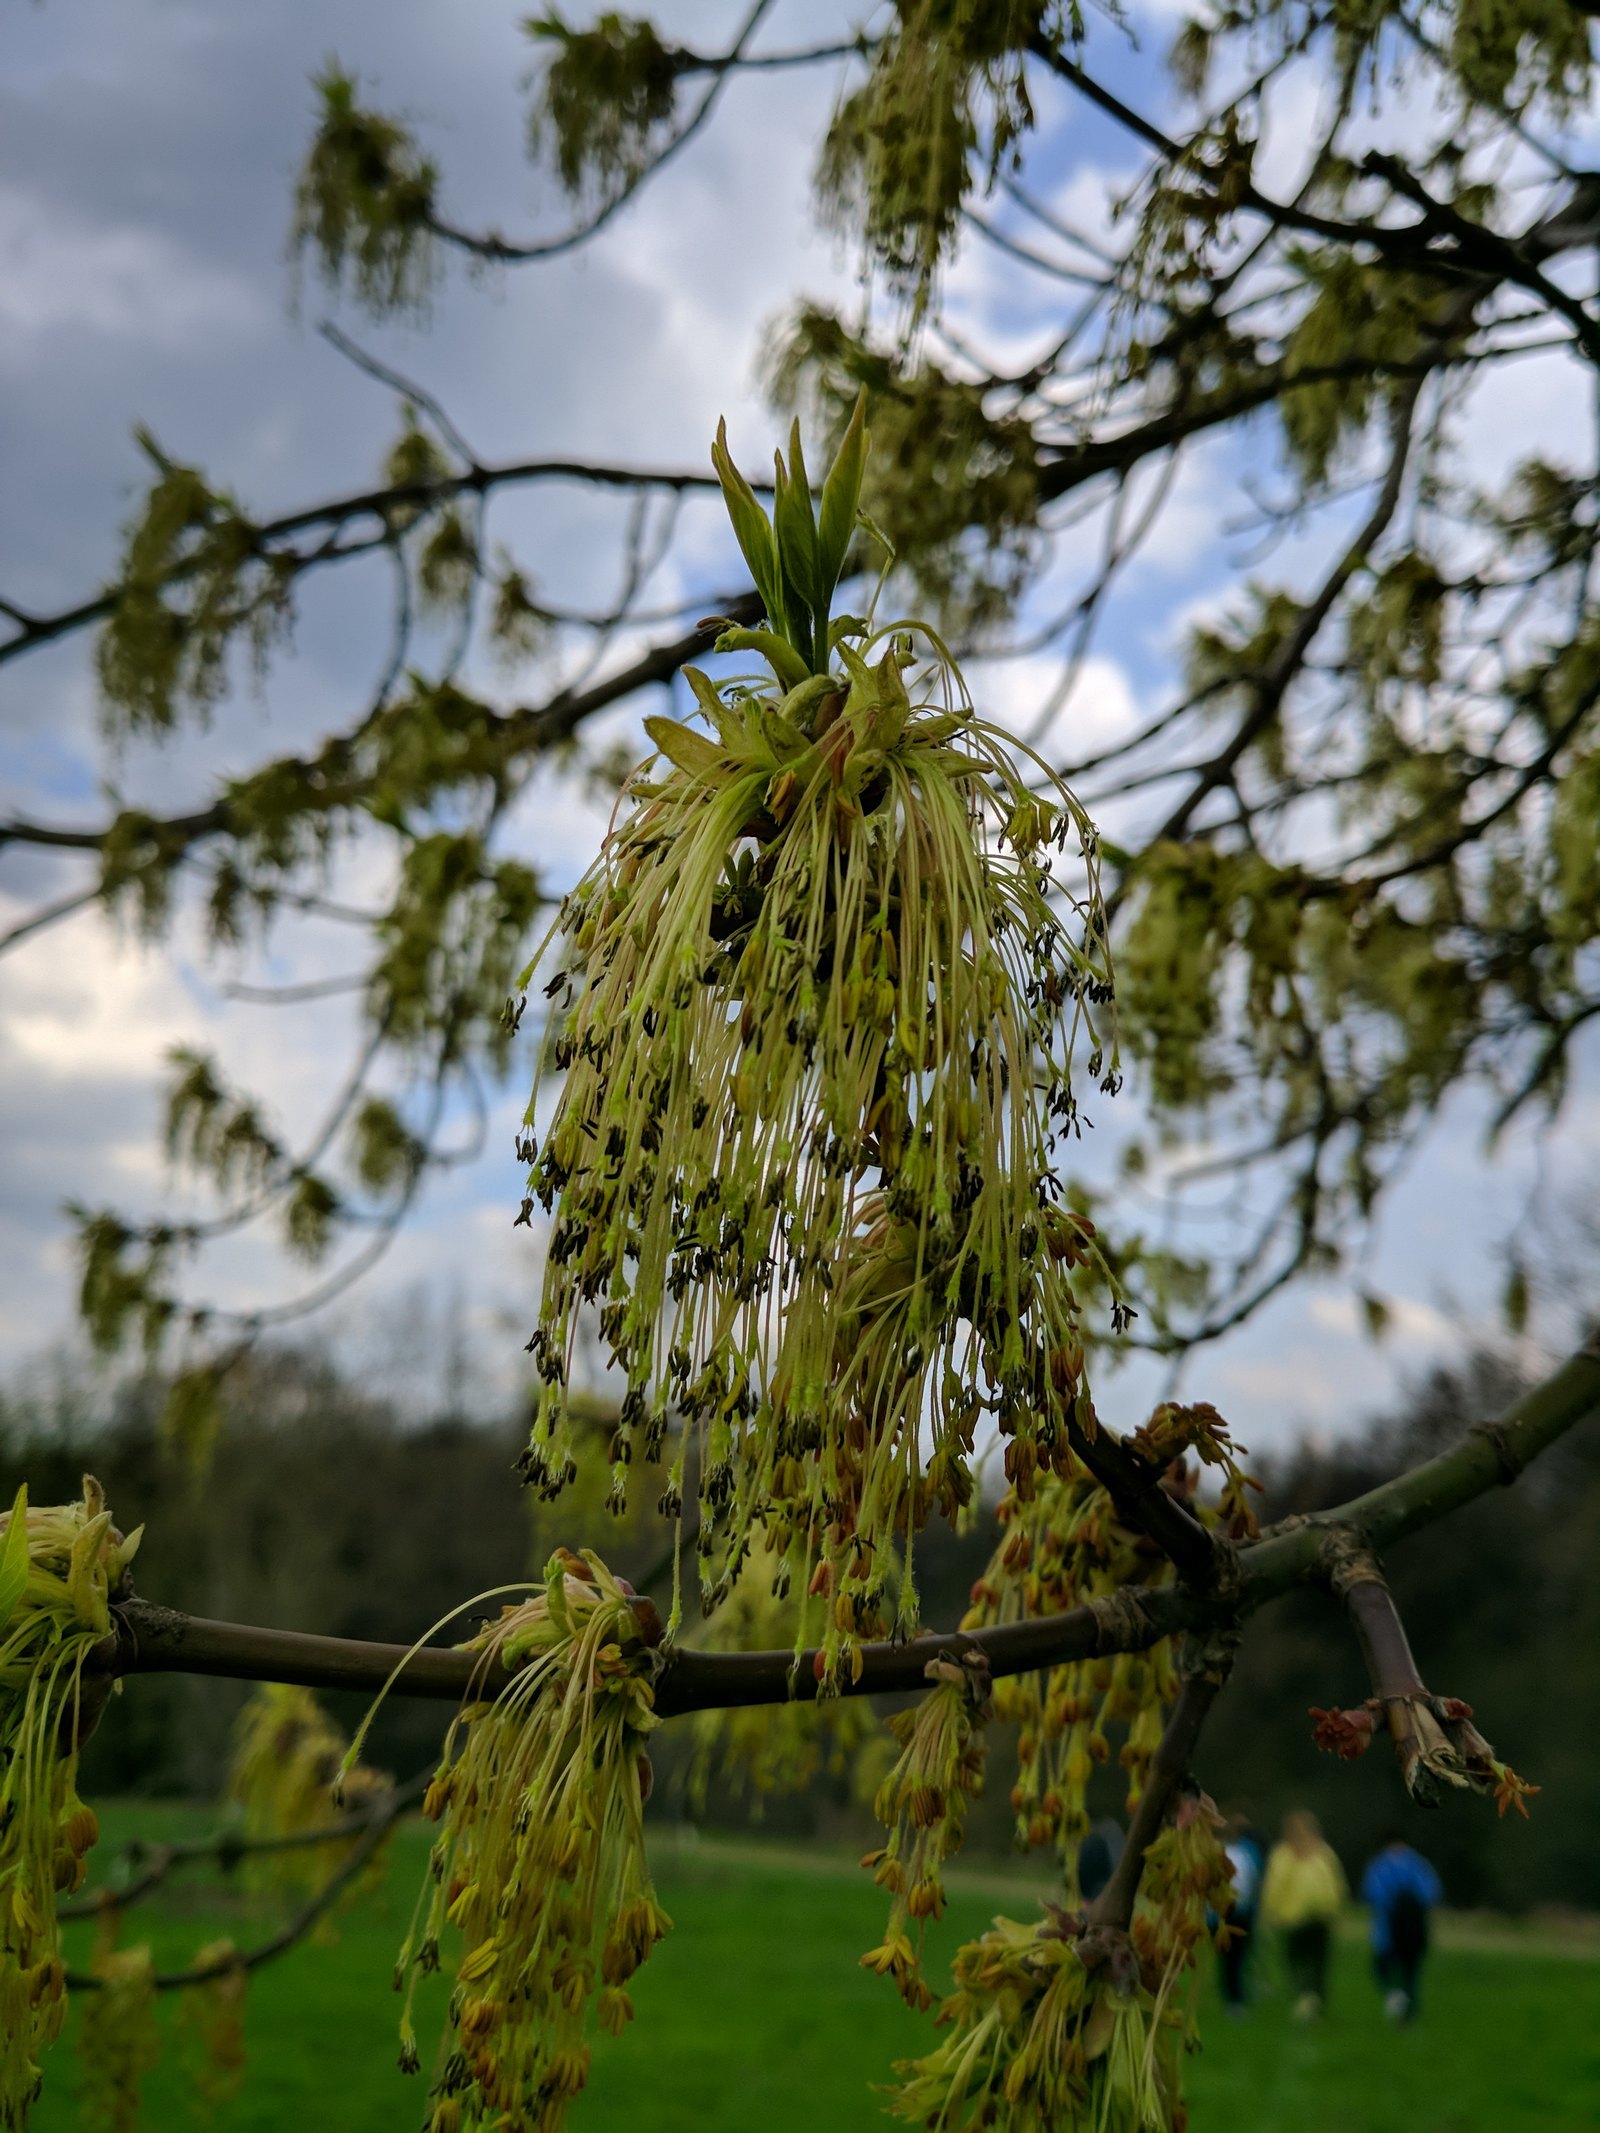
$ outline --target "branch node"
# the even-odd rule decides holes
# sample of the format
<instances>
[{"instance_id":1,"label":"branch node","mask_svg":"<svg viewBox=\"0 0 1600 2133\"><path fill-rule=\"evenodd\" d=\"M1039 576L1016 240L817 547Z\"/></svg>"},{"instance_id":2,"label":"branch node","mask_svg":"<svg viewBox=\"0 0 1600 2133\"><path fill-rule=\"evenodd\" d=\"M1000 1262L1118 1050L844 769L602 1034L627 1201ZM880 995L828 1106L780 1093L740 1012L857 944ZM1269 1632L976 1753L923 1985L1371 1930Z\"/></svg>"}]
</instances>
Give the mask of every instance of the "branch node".
<instances>
[{"instance_id":1,"label":"branch node","mask_svg":"<svg viewBox=\"0 0 1600 2133\"><path fill-rule=\"evenodd\" d=\"M1518 1480L1526 1463L1517 1453L1503 1424L1494 1420L1480 1420L1470 1425L1468 1435L1484 1438L1494 1448L1498 1469L1498 1479L1501 1486L1510 1486Z\"/></svg>"}]
</instances>

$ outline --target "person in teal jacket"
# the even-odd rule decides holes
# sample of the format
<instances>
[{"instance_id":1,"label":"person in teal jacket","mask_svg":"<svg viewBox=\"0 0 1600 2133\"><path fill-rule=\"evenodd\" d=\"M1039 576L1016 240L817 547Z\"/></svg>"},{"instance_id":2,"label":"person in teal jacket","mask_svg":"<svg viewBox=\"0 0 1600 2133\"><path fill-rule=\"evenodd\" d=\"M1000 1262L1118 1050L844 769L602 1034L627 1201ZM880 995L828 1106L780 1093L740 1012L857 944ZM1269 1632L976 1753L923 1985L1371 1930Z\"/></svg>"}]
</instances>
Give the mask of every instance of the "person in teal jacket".
<instances>
[{"instance_id":1,"label":"person in teal jacket","mask_svg":"<svg viewBox=\"0 0 1600 2133\"><path fill-rule=\"evenodd\" d=\"M1431 1913L1444 1896L1435 1868L1395 1832L1389 1835L1364 1872L1360 1894L1370 1911L1371 1939L1376 1972L1385 1996L1385 2011L1397 2023L1410 2022L1417 2010L1420 1973L1429 1946Z\"/></svg>"}]
</instances>

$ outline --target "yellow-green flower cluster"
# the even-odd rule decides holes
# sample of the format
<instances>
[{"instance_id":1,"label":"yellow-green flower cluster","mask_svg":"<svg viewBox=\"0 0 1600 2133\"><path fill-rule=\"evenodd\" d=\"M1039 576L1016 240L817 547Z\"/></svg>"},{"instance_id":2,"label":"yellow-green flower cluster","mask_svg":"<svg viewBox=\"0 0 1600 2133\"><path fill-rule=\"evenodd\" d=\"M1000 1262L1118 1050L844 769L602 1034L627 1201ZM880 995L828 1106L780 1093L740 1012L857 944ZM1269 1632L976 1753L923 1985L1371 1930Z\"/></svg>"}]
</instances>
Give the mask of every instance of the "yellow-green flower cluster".
<instances>
[{"instance_id":1,"label":"yellow-green flower cluster","mask_svg":"<svg viewBox=\"0 0 1600 2133\"><path fill-rule=\"evenodd\" d=\"M1134 1908L1108 1911L1116 1885L1087 1910L1047 1903L1032 1926L998 1918L990 1931L958 1951L954 1963L955 1991L939 2006L938 2023L949 2033L931 2054L898 2064L891 2108L898 2116L952 2133L981 2128L1012 2133L1179 2133L1187 2120L1181 2093L1182 2056L1197 2042L1191 1996L1179 1991L1215 1918L1225 1915L1231 1900L1230 1868L1220 1838L1220 1818L1205 1796L1186 1792L1144 1853Z\"/></svg>"},{"instance_id":2,"label":"yellow-green flower cluster","mask_svg":"<svg viewBox=\"0 0 1600 2133\"><path fill-rule=\"evenodd\" d=\"M461 1939L447 2025L431 2084L428 2133L486 2133L512 2127L556 2133L588 2075L587 2017L593 2000L601 2024L617 2034L633 2014L627 1981L671 1924L655 1899L642 1836L660 1623L596 1558L557 1551L538 1594L505 1612L471 1646L513 1676L498 1698L470 1704L455 1718L423 1809L442 1829L395 1978L406 1993L400 2062L411 2069L419 2062L411 2009L417 1979L447 1963L444 1945L453 1928Z\"/></svg>"},{"instance_id":3,"label":"yellow-green flower cluster","mask_svg":"<svg viewBox=\"0 0 1600 2133\"><path fill-rule=\"evenodd\" d=\"M943 1916L945 1896L940 1868L960 1847L969 1801L981 1790L986 1750L984 1727L992 1709L988 1668L975 1650L959 1660L937 1657L924 1670L932 1686L915 1707L893 1715L887 1723L903 1750L878 1789L873 1812L889 1832L888 1844L866 1855L862 1863L892 1895L890 1915L883 1942L862 1958L863 1966L890 1977L907 2003L920 2011L931 2005L934 1995L922 1976L922 1939L926 1920Z\"/></svg>"},{"instance_id":4,"label":"yellow-green flower cluster","mask_svg":"<svg viewBox=\"0 0 1600 2133\"><path fill-rule=\"evenodd\" d=\"M1067 1068L1080 1035L1107 1072L1098 1023L1111 998L1091 825L1046 767L977 716L947 649L925 625L832 624L812 600L805 629L728 630L718 648L760 654L771 670L722 685L688 672L705 732L661 718L647 722L660 756L557 921L548 1060L565 1078L542 1146L528 1133L529 1197L552 1215L540 1320L530 1346L546 1384L524 1464L530 1481L554 1492L574 1471L567 1387L575 1347L596 1328L627 1389L612 1446L617 1501L638 1448L653 1457L685 1423L664 1501L680 1505L692 1448L698 1477L702 1600L709 1608L729 1591L759 1528L780 1553L780 1574L827 1594L826 1669L889 1619L915 1623L915 1585L897 1558L936 1501L955 1510L972 1491L969 1460L983 1411L1010 1440L1019 1479L1050 1463L1082 1378L1056 1151L1079 1124ZM818 526L795 448L773 529L722 451L717 462L755 576L803 581L829 516L830 475ZM1051 871L1068 844L1076 848L1076 890Z\"/></svg>"},{"instance_id":5,"label":"yellow-green flower cluster","mask_svg":"<svg viewBox=\"0 0 1600 2133\"><path fill-rule=\"evenodd\" d=\"M99 1825L75 1791L80 1720L87 1716L84 1662L111 1627L110 1601L138 1545L139 1532L125 1538L116 1530L98 1483L85 1476L81 1503L30 1510L24 1487L0 1527L0 2128L20 2128L40 2085L39 2052L58 2035L67 2013L55 1896L80 1888Z\"/></svg>"},{"instance_id":6,"label":"yellow-green flower cluster","mask_svg":"<svg viewBox=\"0 0 1600 2133\"><path fill-rule=\"evenodd\" d=\"M1087 1793L1094 1769L1116 1757L1125 1775L1130 1814L1138 1802L1177 1684L1171 1647L1165 1640L1145 1651L1088 1658L1004 1680L995 1686L997 1716L1018 1723L1018 1772L1011 1796L1020 1841L1032 1846L1056 1844L1074 1873L1077 1849L1090 1824ZM1115 1592L1170 1583L1173 1567L1143 1533L1123 1522L1109 1493L1069 1454L1027 1501L1013 1490L997 1509L1003 1537L973 1591L964 1629L1062 1612ZM1214 1409L1166 1405L1127 1444L1136 1457L1167 1473L1168 1486L1195 1516L1240 1538L1254 1529L1247 1493L1252 1486ZM1200 1498L1185 1458L1191 1451L1222 1474L1222 1494L1215 1504Z\"/></svg>"},{"instance_id":7,"label":"yellow-green flower cluster","mask_svg":"<svg viewBox=\"0 0 1600 2133\"><path fill-rule=\"evenodd\" d=\"M1139 1898L1130 1929L1141 1963L1151 1975L1191 1964L1201 1943L1230 1931L1225 1922L1234 1900L1231 1870L1222 1838L1222 1819L1206 1795L1188 1791L1181 1796L1169 1820L1145 1851Z\"/></svg>"},{"instance_id":8,"label":"yellow-green flower cluster","mask_svg":"<svg viewBox=\"0 0 1600 2133\"><path fill-rule=\"evenodd\" d=\"M903 2119L953 2133L982 2128L1001 2133L1163 2133L1182 2126L1179 2069L1187 2023L1172 2002L1172 1973L1148 1974L1125 1935L1085 1934L1080 1917L1051 1907L1035 1926L998 1918L991 1930L959 1951L954 1961L955 1991L941 2004L938 2020L947 2033L935 2050L919 2059L899 2062L889 2109Z\"/></svg>"},{"instance_id":9,"label":"yellow-green flower cluster","mask_svg":"<svg viewBox=\"0 0 1600 2133\"><path fill-rule=\"evenodd\" d=\"M228 1786L229 1798L242 1810L244 1838L267 1847L246 1854L246 1872L252 1886L315 1890L327 1881L360 1836L315 1846L272 1848L271 1839L297 1836L326 1826L344 1814L377 1804L392 1789L390 1778L364 1765L348 1766L347 1741L309 1689L279 1684L258 1686L238 1716Z\"/></svg>"},{"instance_id":10,"label":"yellow-green flower cluster","mask_svg":"<svg viewBox=\"0 0 1600 2133\"><path fill-rule=\"evenodd\" d=\"M99 1987L83 1994L78 2039L81 2114L84 2124L99 2133L137 2133L143 2081L159 2060L161 2047L151 1948L143 1944L122 1951L108 1945L98 1950L92 1968Z\"/></svg>"},{"instance_id":11,"label":"yellow-green flower cluster","mask_svg":"<svg viewBox=\"0 0 1600 2133\"><path fill-rule=\"evenodd\" d=\"M206 2115L214 2114L240 2093L246 2068L245 2016L250 1976L230 1938L204 1944L196 1953L193 1966L204 1978L182 1995L179 2019L198 2046L198 2061L192 2073L193 2089Z\"/></svg>"}]
</instances>

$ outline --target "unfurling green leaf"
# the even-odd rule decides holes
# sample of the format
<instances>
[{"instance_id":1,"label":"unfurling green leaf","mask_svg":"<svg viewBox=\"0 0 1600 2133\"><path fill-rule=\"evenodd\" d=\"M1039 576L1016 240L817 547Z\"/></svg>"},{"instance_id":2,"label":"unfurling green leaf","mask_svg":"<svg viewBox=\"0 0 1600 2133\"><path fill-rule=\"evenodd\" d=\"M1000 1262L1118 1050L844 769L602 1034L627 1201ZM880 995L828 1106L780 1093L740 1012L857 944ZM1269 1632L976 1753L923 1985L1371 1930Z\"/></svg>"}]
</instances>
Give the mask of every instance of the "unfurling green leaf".
<instances>
[{"instance_id":1,"label":"unfurling green leaf","mask_svg":"<svg viewBox=\"0 0 1600 2133\"><path fill-rule=\"evenodd\" d=\"M21 1599L27 1585L29 1556L27 1517L27 1488L25 1483L19 1486L8 1523L4 1544L0 1549L0 1631L4 1630Z\"/></svg>"},{"instance_id":2,"label":"unfurling green leaf","mask_svg":"<svg viewBox=\"0 0 1600 2133\"><path fill-rule=\"evenodd\" d=\"M793 588L814 614L824 602L819 592L818 549L814 510L802 452L798 419L792 426L790 457L787 467L778 458L774 525L785 585Z\"/></svg>"},{"instance_id":3,"label":"unfurling green leaf","mask_svg":"<svg viewBox=\"0 0 1600 2133\"><path fill-rule=\"evenodd\" d=\"M772 622L781 622L780 580L772 526L753 489L734 463L728 447L725 420L719 422L711 456L732 526L757 590Z\"/></svg>"},{"instance_id":4,"label":"unfurling green leaf","mask_svg":"<svg viewBox=\"0 0 1600 2133\"><path fill-rule=\"evenodd\" d=\"M678 722L664 717L652 716L645 719L645 729L659 751L677 767L691 776L708 776L715 772L723 760L722 752L713 741Z\"/></svg>"},{"instance_id":5,"label":"unfurling green leaf","mask_svg":"<svg viewBox=\"0 0 1600 2133\"><path fill-rule=\"evenodd\" d=\"M821 607L826 611L843 569L856 527L867 457L866 396L864 387L857 396L852 414L824 484L820 508L817 547Z\"/></svg>"}]
</instances>

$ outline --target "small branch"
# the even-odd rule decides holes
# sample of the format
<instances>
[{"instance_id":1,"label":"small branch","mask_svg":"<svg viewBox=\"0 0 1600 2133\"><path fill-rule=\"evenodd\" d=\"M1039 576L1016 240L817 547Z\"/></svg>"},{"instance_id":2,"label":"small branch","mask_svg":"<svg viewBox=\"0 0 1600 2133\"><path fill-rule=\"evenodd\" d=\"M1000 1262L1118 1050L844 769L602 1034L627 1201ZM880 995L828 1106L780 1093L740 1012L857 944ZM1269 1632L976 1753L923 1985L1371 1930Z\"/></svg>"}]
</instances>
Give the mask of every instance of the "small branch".
<instances>
[{"instance_id":1,"label":"small branch","mask_svg":"<svg viewBox=\"0 0 1600 2133\"><path fill-rule=\"evenodd\" d=\"M741 26L729 51L718 59L704 59L688 53L678 53L678 72L710 73L711 82L691 115L669 136L643 169L634 174L584 221L555 237L523 243L509 241L494 233L478 235L429 213L424 223L435 237L471 255L495 264L522 264L561 256L585 244L607 226L651 179L694 139L710 117L729 77L743 64L745 49L773 0L757 0ZM786 63L805 64L818 54L804 53ZM822 47L819 56L831 56L831 48Z\"/></svg>"},{"instance_id":2,"label":"small branch","mask_svg":"<svg viewBox=\"0 0 1600 2133\"><path fill-rule=\"evenodd\" d=\"M264 1837L249 1837L236 1830L224 1830L211 1836L151 1846L137 1842L124 1848L123 1858L131 1865L145 1862L132 1880L120 1887L102 1887L78 1899L59 1902L55 1910L59 1921L99 1919L108 1911L124 1911L160 1885L180 1866L213 1860L225 1871L232 1871L243 1859L271 1856L349 1839L367 1830L373 1818L370 1808L306 1830ZM431 1773L427 1771L387 1797L381 1806L401 1812L420 1801Z\"/></svg>"},{"instance_id":3,"label":"small branch","mask_svg":"<svg viewBox=\"0 0 1600 2133\"><path fill-rule=\"evenodd\" d=\"M1130 1924L1147 1851L1160 1832L1176 1792L1184 1780L1204 1722L1232 1667L1232 1639L1218 1636L1186 1653L1184 1674L1179 1694L1159 1743L1124 1846L1110 1880L1085 1911L1087 1928L1125 1932Z\"/></svg>"},{"instance_id":4,"label":"small branch","mask_svg":"<svg viewBox=\"0 0 1600 2133\"><path fill-rule=\"evenodd\" d=\"M655 489L681 494L692 491L719 493L716 475L692 470L655 470L571 459L541 458L485 466L476 464L437 478L384 485L350 493L254 525L255 552L284 559L297 555L299 567L310 568L368 551L388 539L398 514L440 506L465 493L482 497L497 489L544 481L571 482L633 491ZM95 597L50 614L31 616L0 644L0 664L108 618L119 606L127 588L115 585ZM301 533L338 533L354 520L377 518L384 529L377 542L300 552L279 546ZM180 562L154 582L156 588L184 582L206 561L205 550Z\"/></svg>"},{"instance_id":5,"label":"small branch","mask_svg":"<svg viewBox=\"0 0 1600 2133\"><path fill-rule=\"evenodd\" d=\"M1387 1704L1426 1693L1394 1599L1375 1558L1363 1548L1330 1546L1330 1582L1336 1595L1343 1601L1356 1634L1375 1694Z\"/></svg>"},{"instance_id":6,"label":"small branch","mask_svg":"<svg viewBox=\"0 0 1600 2133\"><path fill-rule=\"evenodd\" d=\"M1092 1437L1069 1422L1069 1437L1074 1454L1110 1495L1122 1521L1145 1535L1173 1564L1183 1583L1205 1591L1218 1583L1231 1551L1164 1487L1164 1470L1101 1427Z\"/></svg>"},{"instance_id":7,"label":"small branch","mask_svg":"<svg viewBox=\"0 0 1600 2133\"><path fill-rule=\"evenodd\" d=\"M762 605L756 593L746 592L723 603L718 621L650 648L627 666L580 689L562 688L541 704L520 706L487 721L486 737L494 742L497 760L508 767L569 739L587 719L643 689L667 684L685 663L709 651L727 620L744 623L759 620ZM174 859L192 846L236 831L235 803L225 796L203 810L168 818L120 816L95 829L69 829L17 819L0 820L0 849L8 843L101 852L119 828L134 819L148 848ZM359 809L373 788L371 779L352 778L328 789L323 805L328 813ZM284 766L306 769L306 758L280 758Z\"/></svg>"},{"instance_id":8,"label":"small branch","mask_svg":"<svg viewBox=\"0 0 1600 2133\"><path fill-rule=\"evenodd\" d=\"M385 1841L393 1825L410 1802L394 1794L363 1821L366 1833L327 1881L275 1935L223 1964L155 1974L152 1982L156 1991L173 1991L203 1985L235 1971L252 1972L288 1952L308 1935L365 1869ZM67 1973L68 1990L100 1990L104 1981L93 1973Z\"/></svg>"},{"instance_id":9,"label":"small branch","mask_svg":"<svg viewBox=\"0 0 1600 2133\"><path fill-rule=\"evenodd\" d=\"M91 886L62 898L51 904L41 907L0 935L0 955L31 936L95 903L101 896L101 884L97 881Z\"/></svg>"},{"instance_id":10,"label":"small branch","mask_svg":"<svg viewBox=\"0 0 1600 2133\"><path fill-rule=\"evenodd\" d=\"M1373 1719L1380 1713L1393 1742L1405 1788L1413 1801L1426 1808L1441 1805L1445 1787L1494 1793L1501 1774L1492 1746L1471 1723L1471 1708L1457 1699L1433 1696L1420 1676L1402 1620L1376 1558L1344 1530L1329 1534L1325 1550L1329 1584L1344 1604L1360 1645L1374 1694L1364 1712L1317 1712L1317 1743L1350 1758L1365 1751Z\"/></svg>"}]
</instances>

